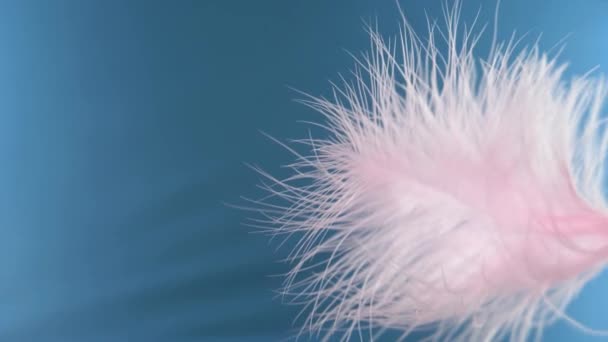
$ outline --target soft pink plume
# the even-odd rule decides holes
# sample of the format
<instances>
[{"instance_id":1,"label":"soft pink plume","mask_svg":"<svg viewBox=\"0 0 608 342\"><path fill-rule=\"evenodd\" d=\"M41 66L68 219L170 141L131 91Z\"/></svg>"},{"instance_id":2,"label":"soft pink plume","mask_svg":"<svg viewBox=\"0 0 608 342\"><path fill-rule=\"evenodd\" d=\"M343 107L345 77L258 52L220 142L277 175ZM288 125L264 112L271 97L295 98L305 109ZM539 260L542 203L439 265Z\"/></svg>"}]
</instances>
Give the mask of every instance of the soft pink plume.
<instances>
[{"instance_id":1,"label":"soft pink plume","mask_svg":"<svg viewBox=\"0 0 608 342\"><path fill-rule=\"evenodd\" d=\"M324 331L326 336L345 330L344 340L353 334L376 333L382 328L403 330L403 336L417 329L433 326L428 340L463 341L490 341L506 336L517 342L539 335L546 324L559 317L571 299L608 259L608 206L602 191L608 136L604 131L601 109L607 90L605 81L584 76L564 81L564 67L533 46L516 54L514 41L495 45L487 58L477 60L472 51L478 37L470 31L460 31L458 5L448 14L445 30L429 24L430 37L423 41L416 36L406 22L399 40L387 42L372 31L373 51L357 62L354 80L336 89L333 100L311 98L305 102L325 115L330 137L306 140L312 152L291 165L295 175L285 180L274 179L269 191L284 201L285 207L268 202L260 209L282 233L300 232L302 237L293 252L294 268L287 278L285 293L303 302L309 315L305 328ZM445 53L440 52L435 39L447 43Z\"/></svg>"}]
</instances>

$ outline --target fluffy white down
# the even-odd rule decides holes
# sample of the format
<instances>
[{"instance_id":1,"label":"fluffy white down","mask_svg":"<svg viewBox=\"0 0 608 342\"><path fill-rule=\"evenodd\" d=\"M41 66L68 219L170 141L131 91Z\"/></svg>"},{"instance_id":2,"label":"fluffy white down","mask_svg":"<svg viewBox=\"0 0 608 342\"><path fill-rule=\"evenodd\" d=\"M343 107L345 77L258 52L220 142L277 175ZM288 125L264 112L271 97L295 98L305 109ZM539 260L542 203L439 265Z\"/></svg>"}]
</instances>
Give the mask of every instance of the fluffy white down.
<instances>
[{"instance_id":1,"label":"fluffy white down","mask_svg":"<svg viewBox=\"0 0 608 342\"><path fill-rule=\"evenodd\" d=\"M429 39L419 39L405 21L400 39L385 41L371 29L372 51L357 61L352 81L335 88L333 99L308 98L304 102L325 115L329 136L299 141L310 147L309 155L296 154L298 159L290 166L294 175L283 181L261 171L270 181L266 186L271 195L257 208L276 232L300 237L290 257L294 265L286 280L284 293L288 298L303 305L306 319L303 330L329 336L375 338L388 329L401 331L404 338L414 331L428 328L428 341L492 341L507 337L516 342L541 337L543 327L557 318L566 318L562 311L577 292L608 260L607 204L602 191L608 136L604 132L601 110L607 87L602 79L585 76L565 81L562 67L535 46L517 50L515 40L494 45L486 58L476 58L472 51L479 36L459 25L459 4L446 13L446 26L429 25Z\"/></svg>"}]
</instances>

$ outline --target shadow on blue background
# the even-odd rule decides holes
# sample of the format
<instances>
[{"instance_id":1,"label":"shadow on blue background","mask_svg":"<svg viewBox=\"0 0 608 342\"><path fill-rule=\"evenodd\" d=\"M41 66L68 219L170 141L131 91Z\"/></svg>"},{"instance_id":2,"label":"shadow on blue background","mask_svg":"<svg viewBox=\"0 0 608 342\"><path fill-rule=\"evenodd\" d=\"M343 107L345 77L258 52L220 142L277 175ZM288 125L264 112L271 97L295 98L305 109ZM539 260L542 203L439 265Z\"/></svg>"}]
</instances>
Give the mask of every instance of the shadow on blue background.
<instances>
[{"instance_id":1,"label":"shadow on blue background","mask_svg":"<svg viewBox=\"0 0 608 342\"><path fill-rule=\"evenodd\" d=\"M275 295L287 266L278 262L287 252L242 224L247 214L222 204L238 202L240 196L259 197L258 178L244 163L255 163L276 174L292 156L259 133L260 129L280 139L304 137L308 128L297 120L317 120L321 117L291 100L299 96L288 89L289 85L316 95L328 94L329 81L354 64L344 49L357 53L369 47L362 20L378 19L383 33L394 34L399 19L395 3L368 0L344 1L72 1L7 1L0 3L0 129L1 187L0 290L2 295L0 341L274 341L292 336L298 307L282 305ZM584 72L598 64L607 72L603 64L608 56L608 3L601 0L569 1L503 1L500 19L501 37L507 38L513 29L543 35L543 46L551 46L571 32L562 60L572 62L571 72ZM608 328L605 287L607 276L592 283L570 310L574 317L595 328ZM401 1L415 28L424 28L423 5L431 16L440 16L440 1ZM598 341L560 323L549 329L546 341ZM494 1L483 1L482 21L492 21ZM466 0L464 16L471 19L481 2Z\"/></svg>"}]
</instances>

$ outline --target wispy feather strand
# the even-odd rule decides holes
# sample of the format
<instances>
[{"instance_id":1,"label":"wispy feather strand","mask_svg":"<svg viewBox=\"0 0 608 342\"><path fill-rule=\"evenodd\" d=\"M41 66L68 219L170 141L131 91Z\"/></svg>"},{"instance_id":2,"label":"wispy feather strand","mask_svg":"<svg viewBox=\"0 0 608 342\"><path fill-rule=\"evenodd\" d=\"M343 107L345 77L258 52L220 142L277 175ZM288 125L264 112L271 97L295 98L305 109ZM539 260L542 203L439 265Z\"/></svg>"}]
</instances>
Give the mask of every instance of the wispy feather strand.
<instances>
[{"instance_id":1,"label":"wispy feather strand","mask_svg":"<svg viewBox=\"0 0 608 342\"><path fill-rule=\"evenodd\" d=\"M478 59L472 54L479 35L460 26L459 4L445 14L445 28L430 23L428 40L421 40L405 21L399 39L387 42L371 29L372 51L357 61L353 81L335 88L332 100L312 98L302 101L325 115L328 137L302 141L310 146L310 155L295 153L299 159L291 165L293 176L283 181L268 175L270 196L258 209L279 232L301 234L291 256L294 265L286 280L285 294L294 301L303 303L307 319L303 329L316 331L326 337L339 333L345 341L355 334L375 338L387 329L401 330L404 338L416 330L429 329L427 341L493 341L504 337L520 342L532 337L540 339L543 327L557 318L565 318L564 309L585 283L599 271L608 258L608 207L603 192L604 167L608 141L601 109L608 88L603 79L584 76L564 81L564 67L532 45L517 52L515 40L493 45L487 58ZM438 42L447 46L446 51L440 51Z\"/></svg>"}]
</instances>

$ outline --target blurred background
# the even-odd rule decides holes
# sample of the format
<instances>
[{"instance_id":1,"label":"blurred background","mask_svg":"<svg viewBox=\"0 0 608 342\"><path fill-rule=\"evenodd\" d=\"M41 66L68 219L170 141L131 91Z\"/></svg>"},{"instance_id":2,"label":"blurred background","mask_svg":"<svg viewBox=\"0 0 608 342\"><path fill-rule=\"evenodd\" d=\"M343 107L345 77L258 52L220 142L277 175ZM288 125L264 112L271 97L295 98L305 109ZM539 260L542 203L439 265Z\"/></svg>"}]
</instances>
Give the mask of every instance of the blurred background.
<instances>
[{"instance_id":1,"label":"blurred background","mask_svg":"<svg viewBox=\"0 0 608 342\"><path fill-rule=\"evenodd\" d=\"M260 130L280 139L305 137L309 127L297 120L319 121L319 115L293 101L300 97L291 87L316 95L329 95L329 83L354 65L346 50L358 54L370 46L362 23L378 20L380 30L386 37L396 33L399 18L396 2L371 0L299 1L270 0L260 1L200 0L6 1L0 4L0 341L281 341L295 334L297 307L282 304L276 295L287 267L279 261L289 252L242 223L249 214L229 207L225 203L242 204L241 196L259 198L258 177L245 163L257 164L275 175L285 174L280 167L293 159L288 152L262 135ZM535 38L542 32L542 46L549 49L569 34L561 60L571 62L570 73L581 73L599 65L599 71L608 72L608 2L604 0L503 0L499 18L499 38L508 38L514 29ZM592 281L570 308L570 314L591 328L608 329L608 275ZM441 17L441 0L399 1L416 30L425 33L425 11L432 17ZM479 9L481 22L492 22L496 0L464 0L463 18L470 22ZM548 329L545 341L600 341L559 322ZM487 46L491 36L489 30L480 47Z\"/></svg>"}]
</instances>

